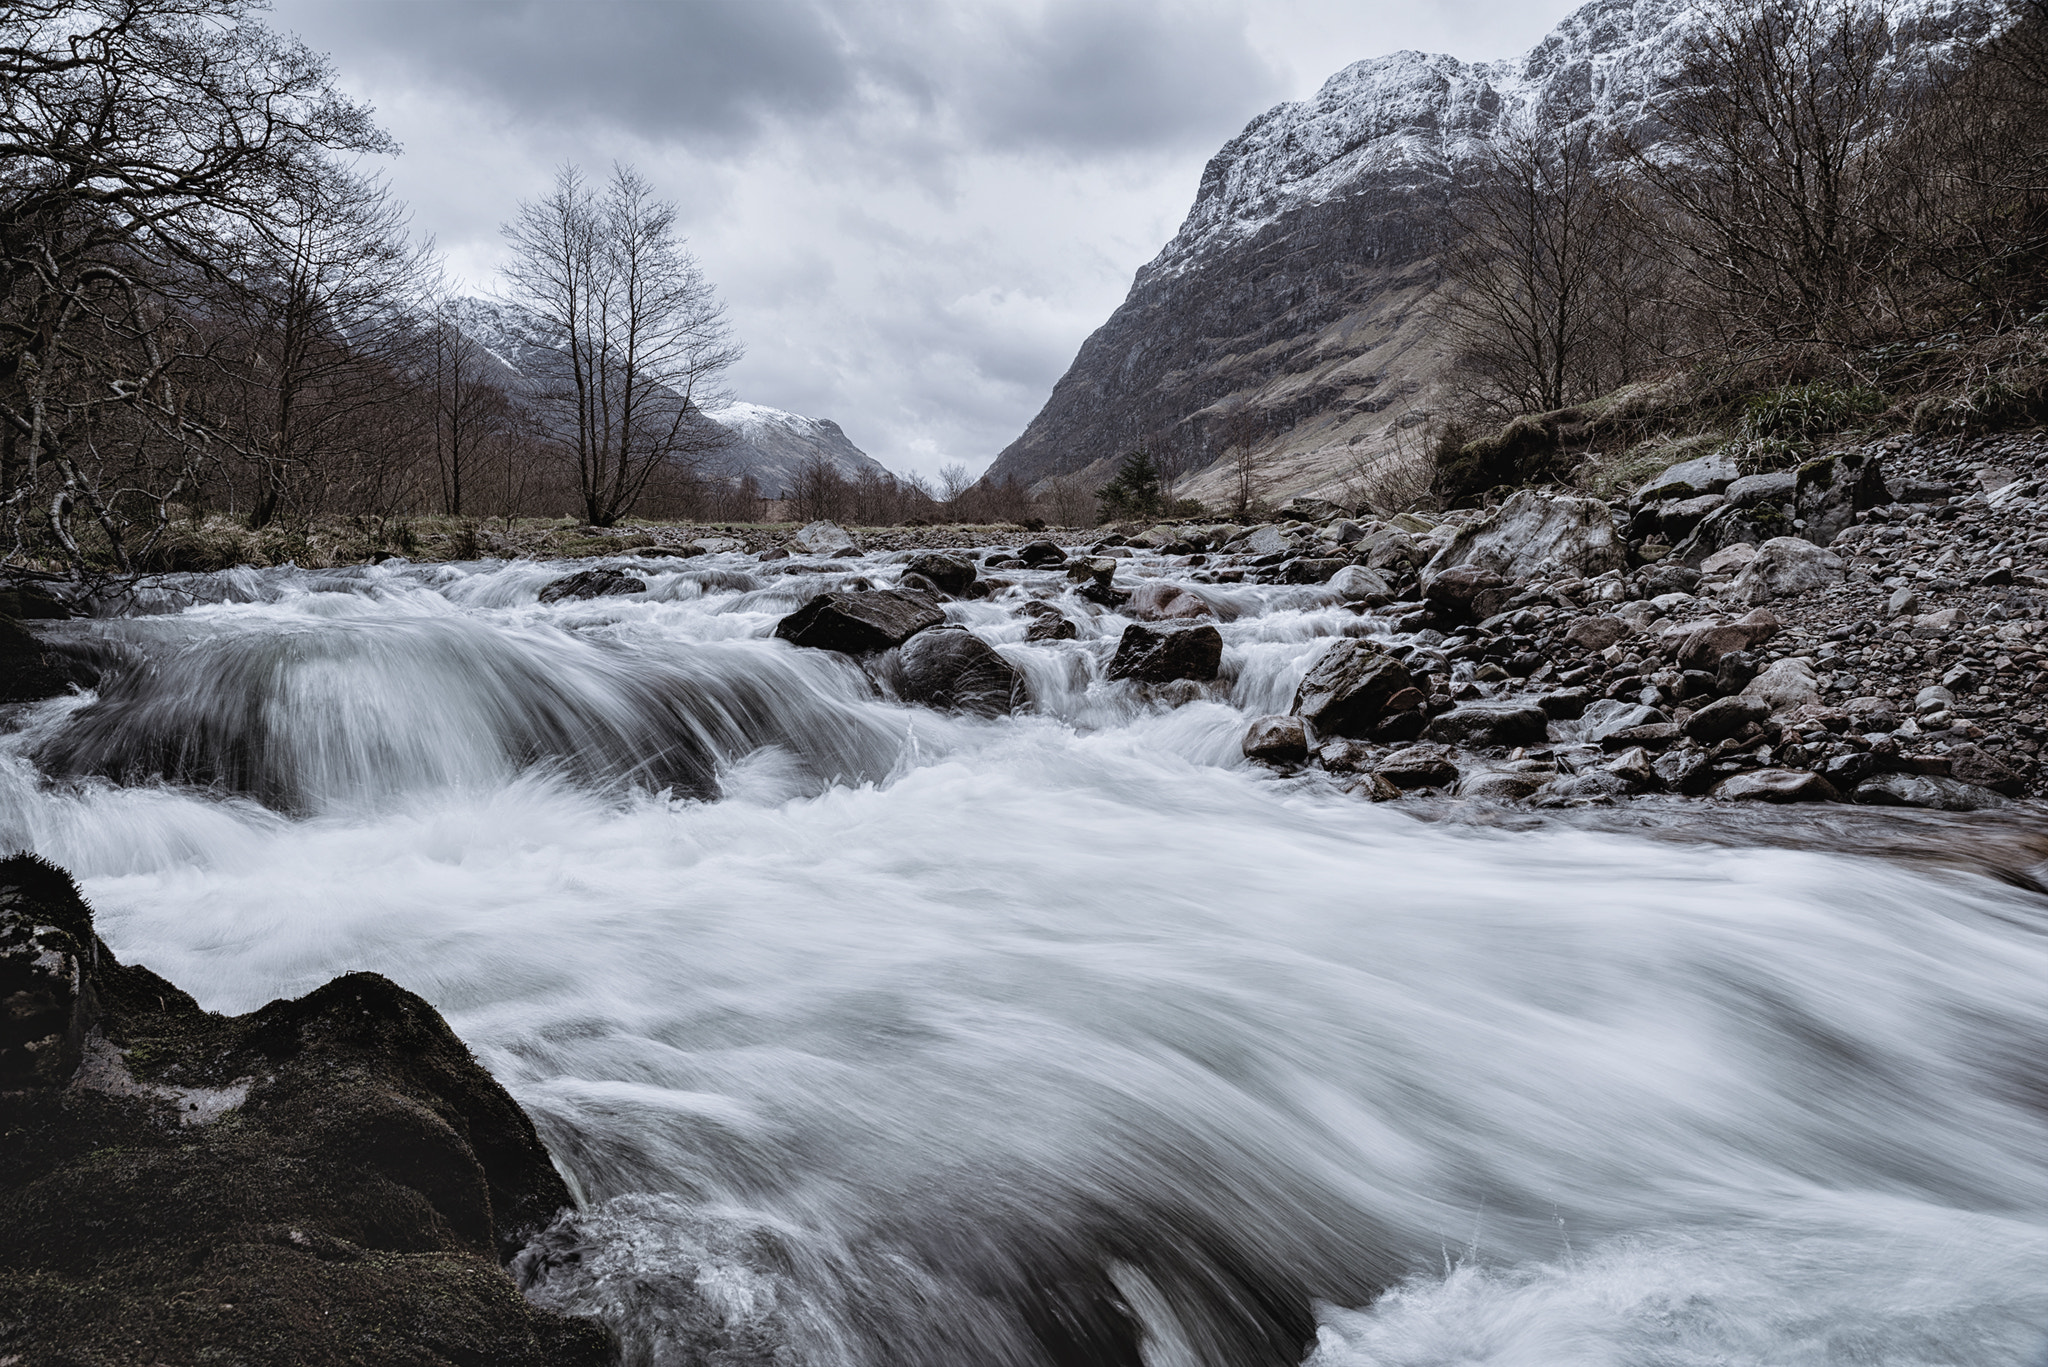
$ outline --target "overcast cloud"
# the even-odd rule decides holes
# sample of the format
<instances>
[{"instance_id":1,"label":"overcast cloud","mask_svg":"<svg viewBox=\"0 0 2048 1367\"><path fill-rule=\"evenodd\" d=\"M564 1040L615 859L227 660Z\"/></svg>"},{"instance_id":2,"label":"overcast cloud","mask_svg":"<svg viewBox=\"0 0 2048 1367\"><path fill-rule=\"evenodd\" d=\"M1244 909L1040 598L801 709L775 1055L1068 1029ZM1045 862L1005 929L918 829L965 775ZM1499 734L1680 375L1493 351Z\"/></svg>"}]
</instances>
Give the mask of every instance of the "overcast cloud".
<instances>
[{"instance_id":1,"label":"overcast cloud","mask_svg":"<svg viewBox=\"0 0 2048 1367\"><path fill-rule=\"evenodd\" d=\"M503 252L497 228L567 160L600 175L614 159L634 163L677 202L694 251L722 292L749 355L730 377L739 398L839 421L855 443L894 469L931 473L952 460L979 471L1034 415L1085 336L1104 320L1185 216L1206 158L1253 117L1280 100L1303 98L1350 61L1408 47L1482 60L1518 54L1572 8L1562 1L1196 0L974 0L952 5L816 0L279 0L272 21L332 55L348 90L371 101L406 150L387 174L465 288L490 293Z\"/></svg>"}]
</instances>

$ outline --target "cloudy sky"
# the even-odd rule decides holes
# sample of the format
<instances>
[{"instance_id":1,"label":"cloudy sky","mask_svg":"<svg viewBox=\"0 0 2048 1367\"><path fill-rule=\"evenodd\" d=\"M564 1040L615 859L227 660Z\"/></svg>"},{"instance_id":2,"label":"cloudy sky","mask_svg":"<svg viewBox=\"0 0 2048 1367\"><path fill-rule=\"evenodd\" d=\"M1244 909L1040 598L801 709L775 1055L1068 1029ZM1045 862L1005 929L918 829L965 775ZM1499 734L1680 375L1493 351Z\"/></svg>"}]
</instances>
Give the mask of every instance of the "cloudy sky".
<instances>
[{"instance_id":1,"label":"cloudy sky","mask_svg":"<svg viewBox=\"0 0 2048 1367\"><path fill-rule=\"evenodd\" d=\"M349 91L371 101L406 151L387 171L420 229L436 236L458 283L489 294L503 253L498 227L566 161L601 175L614 160L634 164L678 204L694 252L722 294L749 354L729 377L739 398L839 421L855 443L894 469L931 473L956 460L979 472L1033 417L1083 339L1121 302L1133 275L1176 231L1208 157L1251 118L1279 101L1303 98L1349 61L1410 47L1485 60L1520 53L1575 5L1562 0L966 0L949 4L860 0L277 0L272 21L331 55Z\"/></svg>"}]
</instances>

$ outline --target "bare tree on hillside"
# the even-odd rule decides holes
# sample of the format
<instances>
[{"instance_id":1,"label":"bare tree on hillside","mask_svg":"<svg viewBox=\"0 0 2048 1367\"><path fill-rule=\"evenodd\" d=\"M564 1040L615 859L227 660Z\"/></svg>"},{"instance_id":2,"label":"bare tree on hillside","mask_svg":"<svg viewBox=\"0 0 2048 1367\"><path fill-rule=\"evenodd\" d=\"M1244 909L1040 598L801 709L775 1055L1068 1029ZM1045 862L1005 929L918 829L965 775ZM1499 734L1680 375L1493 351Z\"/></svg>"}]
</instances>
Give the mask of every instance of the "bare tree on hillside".
<instances>
[{"instance_id":1,"label":"bare tree on hillside","mask_svg":"<svg viewBox=\"0 0 2048 1367\"><path fill-rule=\"evenodd\" d=\"M1249 402L1240 397L1227 400L1219 412L1218 433L1231 476L1230 497L1232 515L1240 519L1248 517L1263 497L1265 460L1258 447L1267 427L1263 417Z\"/></svg>"},{"instance_id":2,"label":"bare tree on hillside","mask_svg":"<svg viewBox=\"0 0 2048 1367\"><path fill-rule=\"evenodd\" d=\"M729 433L702 417L702 407L720 397L719 378L743 355L714 290L677 232L677 210L633 170L620 164L602 190L593 189L575 166L564 166L547 198L521 204L517 217L502 229L514 252L508 275L514 295L555 332L568 364L567 382L540 400L571 444L584 513L592 525L610 525L631 509L657 469L692 463L730 441Z\"/></svg>"}]
</instances>

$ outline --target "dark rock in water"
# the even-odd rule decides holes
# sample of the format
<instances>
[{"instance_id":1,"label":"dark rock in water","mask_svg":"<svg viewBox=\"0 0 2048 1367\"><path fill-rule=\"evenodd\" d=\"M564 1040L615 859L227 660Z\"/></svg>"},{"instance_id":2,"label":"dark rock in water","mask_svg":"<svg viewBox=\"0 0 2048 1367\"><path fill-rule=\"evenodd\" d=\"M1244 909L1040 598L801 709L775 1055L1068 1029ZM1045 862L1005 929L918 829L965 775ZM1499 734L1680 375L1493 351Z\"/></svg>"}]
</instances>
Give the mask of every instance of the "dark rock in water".
<instances>
[{"instance_id":1,"label":"dark rock in water","mask_svg":"<svg viewBox=\"0 0 2048 1367\"><path fill-rule=\"evenodd\" d=\"M916 555L906 563L906 573L920 575L931 582L942 592L957 596L965 594L977 578L977 568L972 560L962 556L934 552Z\"/></svg>"},{"instance_id":2,"label":"dark rock in water","mask_svg":"<svg viewBox=\"0 0 2048 1367\"><path fill-rule=\"evenodd\" d=\"M1415 690L1415 679L1398 659L1369 643L1353 637L1337 640L1308 670L1296 691L1291 711L1305 718L1320 735L1365 739L1388 712L1393 699L1405 690Z\"/></svg>"},{"instance_id":3,"label":"dark rock in water","mask_svg":"<svg viewBox=\"0 0 2048 1367\"><path fill-rule=\"evenodd\" d=\"M64 694L74 682L84 686L92 686L98 674L83 657L73 657L51 649L18 622L0 616L0 704L35 701Z\"/></svg>"},{"instance_id":4,"label":"dark rock in water","mask_svg":"<svg viewBox=\"0 0 2048 1367\"><path fill-rule=\"evenodd\" d=\"M1735 775L1721 782L1714 790L1714 796L1728 800L1782 803L1839 800L1839 792L1820 774L1799 770L1779 769L1763 769Z\"/></svg>"},{"instance_id":5,"label":"dark rock in water","mask_svg":"<svg viewBox=\"0 0 2048 1367\"><path fill-rule=\"evenodd\" d=\"M1036 568L1056 567L1064 564L1067 558L1064 552L1052 542L1040 540L1026 544L1018 550L1017 556L1027 567Z\"/></svg>"},{"instance_id":6,"label":"dark rock in water","mask_svg":"<svg viewBox=\"0 0 2048 1367\"><path fill-rule=\"evenodd\" d=\"M901 699L935 708L989 717L1009 714L1026 699L1022 676L998 651L965 628L952 627L923 631L911 637L894 654L879 661L877 671Z\"/></svg>"},{"instance_id":7,"label":"dark rock in water","mask_svg":"<svg viewBox=\"0 0 2048 1367\"><path fill-rule=\"evenodd\" d=\"M7 1147L0 1188L0 1359L29 1363L486 1363L525 1367L610 1363L614 1348L601 1326L538 1309L522 1298L501 1265L571 1201L531 1124L427 1003L376 974L349 974L296 1001L278 1001L242 1017L214 1016L146 968L120 965L92 932L91 914L63 872L26 855L0 862L0 975L35 998L0 1040L0 1126Z\"/></svg>"},{"instance_id":8,"label":"dark rock in water","mask_svg":"<svg viewBox=\"0 0 2048 1367\"><path fill-rule=\"evenodd\" d=\"M854 593L822 594L780 621L772 634L799 646L833 650L851 654L872 653L897 647L914 635L945 621L945 614L929 597L886 589Z\"/></svg>"},{"instance_id":9,"label":"dark rock in water","mask_svg":"<svg viewBox=\"0 0 2048 1367\"><path fill-rule=\"evenodd\" d=\"M548 583L539 591L539 601L544 603L646 593L647 582L622 570L607 567L583 571Z\"/></svg>"},{"instance_id":10,"label":"dark rock in water","mask_svg":"<svg viewBox=\"0 0 2048 1367\"><path fill-rule=\"evenodd\" d=\"M1254 719L1247 731L1241 744L1242 752L1248 759L1273 764L1290 764L1306 760L1308 753L1306 729L1299 717L1287 715L1270 715Z\"/></svg>"},{"instance_id":11,"label":"dark rock in water","mask_svg":"<svg viewBox=\"0 0 2048 1367\"><path fill-rule=\"evenodd\" d=\"M1954 779L1928 775L1893 773L1867 779L1856 787L1851 798L1855 803L1868 805L1917 807L1948 811L1972 811L2006 806L2008 799L1988 789Z\"/></svg>"},{"instance_id":12,"label":"dark rock in water","mask_svg":"<svg viewBox=\"0 0 2048 1367\"><path fill-rule=\"evenodd\" d=\"M1055 606L1041 600L1031 600L1019 606L1017 614L1033 619L1025 640L1032 642L1073 639L1077 636L1077 626Z\"/></svg>"},{"instance_id":13,"label":"dark rock in water","mask_svg":"<svg viewBox=\"0 0 2048 1367\"><path fill-rule=\"evenodd\" d=\"M1541 743L1547 739L1548 719L1541 707L1529 702L1470 702L1461 704L1432 720L1424 734L1431 741L1480 747L1509 747Z\"/></svg>"},{"instance_id":14,"label":"dark rock in water","mask_svg":"<svg viewBox=\"0 0 2048 1367\"><path fill-rule=\"evenodd\" d=\"M1444 786L1456 783L1461 776L1452 751L1446 746L1430 743L1421 743L1398 750L1373 766L1373 771L1403 789Z\"/></svg>"},{"instance_id":15,"label":"dark rock in water","mask_svg":"<svg viewBox=\"0 0 2048 1367\"><path fill-rule=\"evenodd\" d=\"M43 620L62 620L77 615L69 604L40 585L26 580L0 584L0 616L20 621Z\"/></svg>"},{"instance_id":16,"label":"dark rock in water","mask_svg":"<svg viewBox=\"0 0 2048 1367\"><path fill-rule=\"evenodd\" d=\"M1158 684L1182 678L1206 683L1216 677L1220 666L1222 638L1215 626L1205 625L1175 630L1156 631L1137 623L1126 627L1106 673L1110 680L1131 679Z\"/></svg>"}]
</instances>

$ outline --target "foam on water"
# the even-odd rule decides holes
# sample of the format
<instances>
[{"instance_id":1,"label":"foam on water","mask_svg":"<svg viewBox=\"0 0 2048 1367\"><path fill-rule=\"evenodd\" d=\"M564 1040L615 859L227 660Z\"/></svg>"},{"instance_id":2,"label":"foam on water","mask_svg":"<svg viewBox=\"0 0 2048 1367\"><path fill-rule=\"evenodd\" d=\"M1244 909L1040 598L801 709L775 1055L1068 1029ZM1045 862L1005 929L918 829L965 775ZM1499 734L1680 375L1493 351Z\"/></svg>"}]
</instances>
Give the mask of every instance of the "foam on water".
<instances>
[{"instance_id":1,"label":"foam on water","mask_svg":"<svg viewBox=\"0 0 2048 1367\"><path fill-rule=\"evenodd\" d=\"M535 1299L608 1318L644 1363L1019 1363L1609 1364L2025 1362L2048 1338L2048 921L2042 899L1985 878L1795 851L1704 849L1567 830L1513 835L1435 825L1250 770L1236 754L1246 712L1274 707L1333 633L1371 628L1349 612L1240 589L1221 681L1178 708L1098 679L1120 624L1101 618L1080 640L1029 645L985 602L950 607L1024 668L1038 714L985 724L891 704L848 663L767 640L776 580L540 608L540 568L370 572L323 588L274 572L180 613L89 625L152 663L95 699L44 704L0 756L0 828L79 873L110 944L224 1010L243 1010L356 968L378 970L430 998L535 1118L584 1202L517 1267ZM52 783L31 762L97 744L137 755L196 721L267 741L287 790L166 787L133 765L73 763ZM660 791L640 756L698 736L704 783ZM538 716L570 729L555 750L525 744Z\"/></svg>"}]
</instances>

